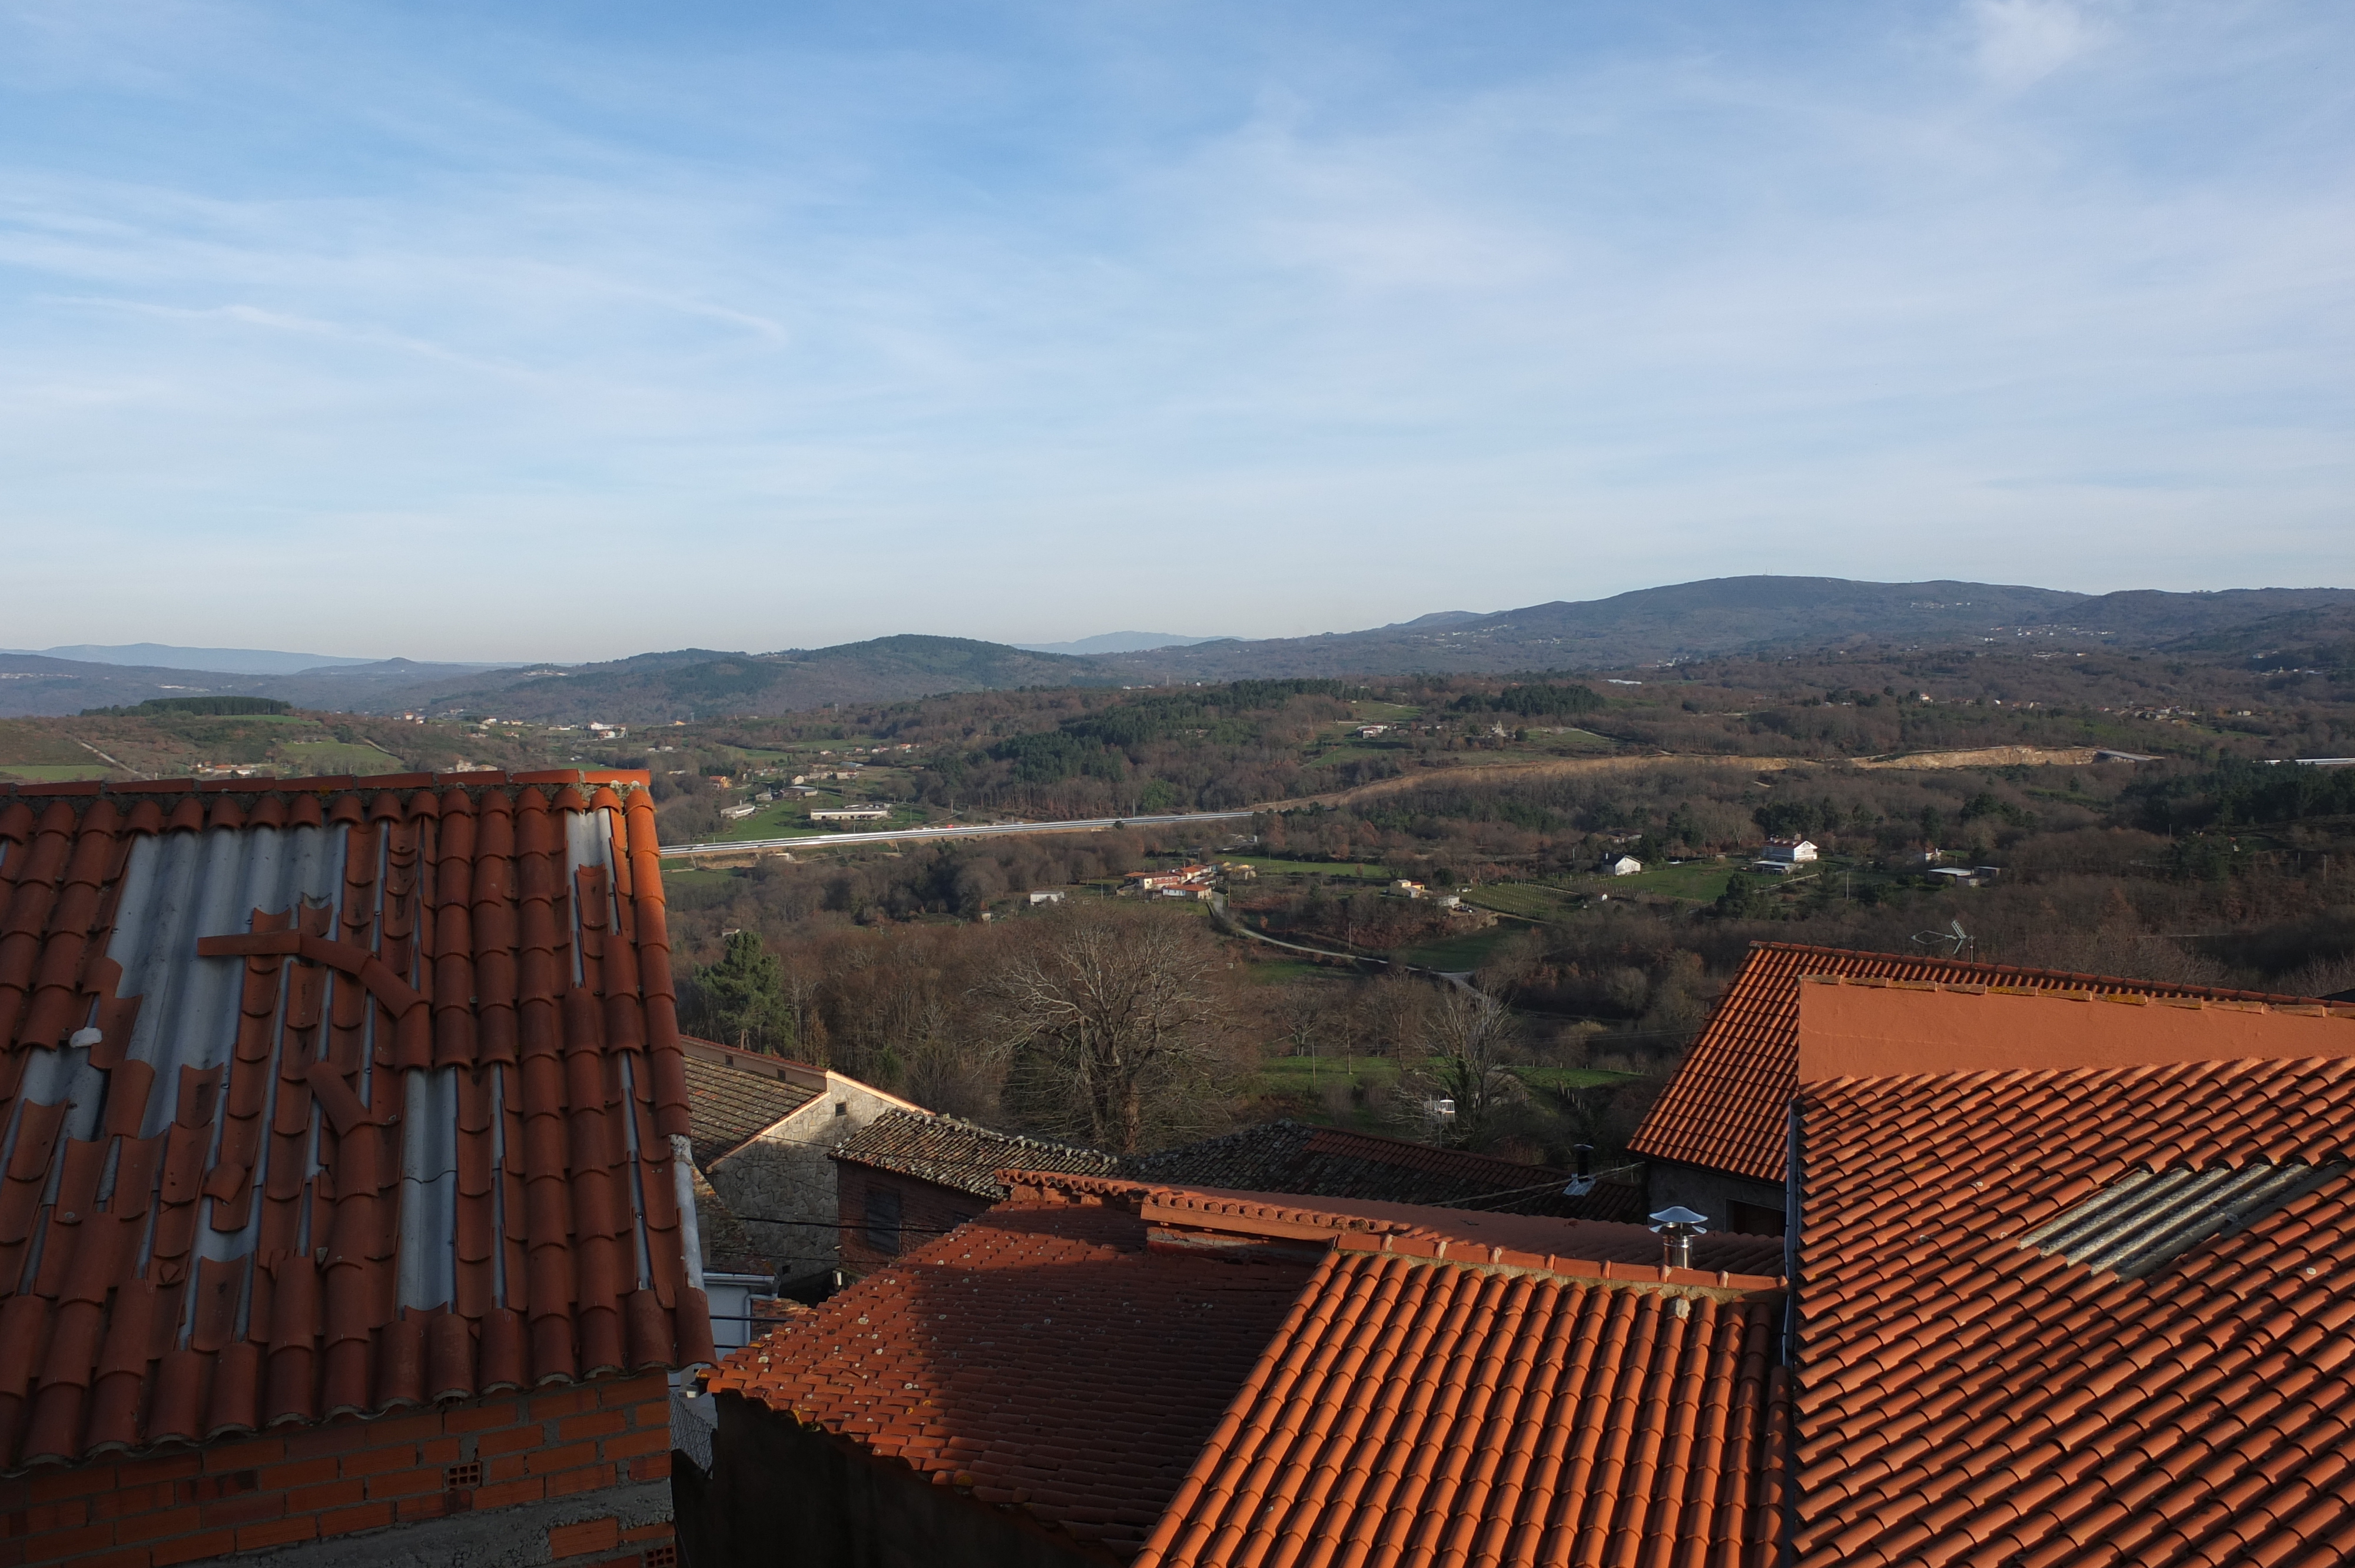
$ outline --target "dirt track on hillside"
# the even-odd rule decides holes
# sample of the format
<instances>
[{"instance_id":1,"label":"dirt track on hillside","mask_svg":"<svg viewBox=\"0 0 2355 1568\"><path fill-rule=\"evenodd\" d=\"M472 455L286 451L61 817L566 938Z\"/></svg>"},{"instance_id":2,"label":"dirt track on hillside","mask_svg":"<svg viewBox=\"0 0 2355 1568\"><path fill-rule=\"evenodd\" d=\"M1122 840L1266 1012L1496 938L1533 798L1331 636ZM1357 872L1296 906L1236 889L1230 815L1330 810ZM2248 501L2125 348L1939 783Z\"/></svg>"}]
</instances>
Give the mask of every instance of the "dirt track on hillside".
<instances>
[{"instance_id":1,"label":"dirt track on hillside","mask_svg":"<svg viewBox=\"0 0 2355 1568\"><path fill-rule=\"evenodd\" d=\"M1336 792L1264 803L1251 809L1263 811L1281 811L1316 806L1338 807L1434 785L1639 770L1668 765L1711 767L1759 772L1841 765L1869 768L1917 769L2026 765L2089 765L2094 758L2094 748L2056 749L2013 747L1924 753L1879 758L1840 758L1740 756L1715 754L1625 756L1561 758L1421 770Z\"/></svg>"}]
</instances>

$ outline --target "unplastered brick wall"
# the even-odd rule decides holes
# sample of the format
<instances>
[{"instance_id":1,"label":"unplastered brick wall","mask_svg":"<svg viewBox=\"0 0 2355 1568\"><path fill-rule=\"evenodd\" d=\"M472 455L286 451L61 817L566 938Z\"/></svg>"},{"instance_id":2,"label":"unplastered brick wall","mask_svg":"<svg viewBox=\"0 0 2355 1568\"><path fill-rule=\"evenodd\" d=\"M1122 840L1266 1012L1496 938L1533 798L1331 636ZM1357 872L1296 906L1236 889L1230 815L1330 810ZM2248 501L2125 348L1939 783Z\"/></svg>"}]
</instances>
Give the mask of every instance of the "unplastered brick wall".
<instances>
[{"instance_id":1,"label":"unplastered brick wall","mask_svg":"<svg viewBox=\"0 0 2355 1568\"><path fill-rule=\"evenodd\" d=\"M996 1201L906 1175L845 1161L837 1161L841 1221L840 1255L844 1268L862 1276L887 1266L990 1208ZM881 1204L870 1205L870 1194L885 1192L897 1195L901 1239L896 1250L887 1251L873 1245L868 1228L889 1215Z\"/></svg>"},{"instance_id":2,"label":"unplastered brick wall","mask_svg":"<svg viewBox=\"0 0 2355 1568\"><path fill-rule=\"evenodd\" d=\"M0 1481L0 1568L69 1563L80 1568L155 1568L405 1526L417 1528L420 1544L432 1534L432 1521L571 1498L669 1476L668 1380L660 1372L530 1393L478 1399L362 1422L350 1420L146 1457L35 1472ZM669 1522L634 1524L574 1509L566 1522L544 1529L546 1561L674 1568L677 1554Z\"/></svg>"}]
</instances>

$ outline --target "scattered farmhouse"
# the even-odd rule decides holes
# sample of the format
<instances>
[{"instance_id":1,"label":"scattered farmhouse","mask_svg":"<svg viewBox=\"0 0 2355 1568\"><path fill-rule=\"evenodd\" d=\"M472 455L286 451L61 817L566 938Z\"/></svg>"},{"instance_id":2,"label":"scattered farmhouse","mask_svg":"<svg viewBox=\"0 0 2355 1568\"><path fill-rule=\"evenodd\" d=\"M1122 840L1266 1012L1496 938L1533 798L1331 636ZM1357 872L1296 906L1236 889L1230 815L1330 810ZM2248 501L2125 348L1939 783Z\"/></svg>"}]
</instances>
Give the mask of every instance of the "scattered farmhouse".
<instances>
[{"instance_id":1,"label":"scattered farmhouse","mask_svg":"<svg viewBox=\"0 0 2355 1568\"><path fill-rule=\"evenodd\" d=\"M1818 862L1819 848L1811 842L1802 839L1769 838L1759 857L1752 863L1752 868L1774 874L1788 874L1799 868Z\"/></svg>"},{"instance_id":2,"label":"scattered farmhouse","mask_svg":"<svg viewBox=\"0 0 2355 1568\"><path fill-rule=\"evenodd\" d=\"M715 1360L696 1230L687 1104L645 774L471 772L462 776L0 787L0 1448L9 1562L162 1565L288 1549L290 1561L618 1563L655 1568L672 1563L669 1374Z\"/></svg>"},{"instance_id":3,"label":"scattered farmhouse","mask_svg":"<svg viewBox=\"0 0 2355 1568\"><path fill-rule=\"evenodd\" d=\"M1150 893L1178 887L1208 885L1214 868L1205 863L1191 863L1173 868L1138 871L1127 874L1124 880L1127 889Z\"/></svg>"},{"instance_id":4,"label":"scattered farmhouse","mask_svg":"<svg viewBox=\"0 0 2355 1568\"><path fill-rule=\"evenodd\" d=\"M1624 876L1640 874L1644 870L1643 863L1635 856L1623 854L1604 862L1602 869L1607 874L1614 876Z\"/></svg>"},{"instance_id":5,"label":"scattered farmhouse","mask_svg":"<svg viewBox=\"0 0 2355 1568\"><path fill-rule=\"evenodd\" d=\"M847 823L886 821L891 813L888 807L878 806L813 809L808 811L808 820L815 823Z\"/></svg>"}]
</instances>

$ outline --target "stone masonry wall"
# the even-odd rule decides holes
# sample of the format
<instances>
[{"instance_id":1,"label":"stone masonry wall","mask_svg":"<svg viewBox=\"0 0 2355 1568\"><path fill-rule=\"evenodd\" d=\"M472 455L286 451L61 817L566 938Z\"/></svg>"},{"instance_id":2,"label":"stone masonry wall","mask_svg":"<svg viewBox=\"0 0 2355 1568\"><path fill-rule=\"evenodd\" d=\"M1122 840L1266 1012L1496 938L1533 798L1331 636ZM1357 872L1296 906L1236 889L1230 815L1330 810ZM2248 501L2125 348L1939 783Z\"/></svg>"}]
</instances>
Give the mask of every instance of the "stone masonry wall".
<instances>
[{"instance_id":1,"label":"stone masonry wall","mask_svg":"<svg viewBox=\"0 0 2355 1568\"><path fill-rule=\"evenodd\" d=\"M780 1281L787 1283L831 1269L839 1264L836 1176L827 1151L887 1109L916 1109L907 1102L829 1071L826 1092L782 1122L714 1162L706 1175L730 1210L741 1219L758 1252L774 1265Z\"/></svg>"}]
</instances>

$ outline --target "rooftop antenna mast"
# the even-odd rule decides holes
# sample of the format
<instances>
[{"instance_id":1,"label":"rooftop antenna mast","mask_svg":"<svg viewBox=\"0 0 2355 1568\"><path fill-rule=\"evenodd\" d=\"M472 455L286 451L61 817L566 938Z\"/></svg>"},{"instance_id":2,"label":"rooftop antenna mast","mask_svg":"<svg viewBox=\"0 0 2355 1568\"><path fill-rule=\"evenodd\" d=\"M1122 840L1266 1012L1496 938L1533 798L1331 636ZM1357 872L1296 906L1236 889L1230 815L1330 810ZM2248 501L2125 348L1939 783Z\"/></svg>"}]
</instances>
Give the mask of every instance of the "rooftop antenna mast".
<instances>
[{"instance_id":1,"label":"rooftop antenna mast","mask_svg":"<svg viewBox=\"0 0 2355 1568\"><path fill-rule=\"evenodd\" d=\"M1943 931L1927 931L1915 934L1911 939L1916 944L1930 947L1945 945L1948 949L1945 956L1951 959L1959 957L1960 952L1975 940L1962 927L1958 918L1950 922L1949 929Z\"/></svg>"}]
</instances>

